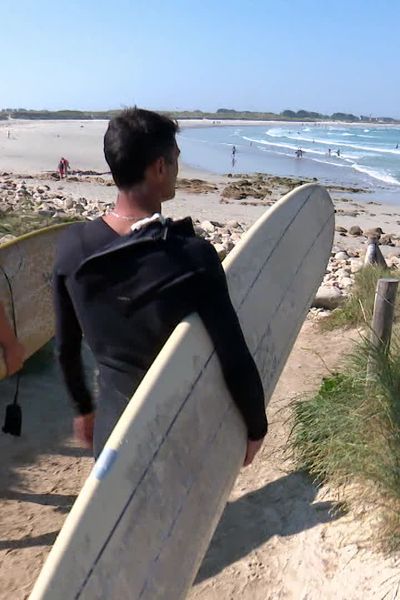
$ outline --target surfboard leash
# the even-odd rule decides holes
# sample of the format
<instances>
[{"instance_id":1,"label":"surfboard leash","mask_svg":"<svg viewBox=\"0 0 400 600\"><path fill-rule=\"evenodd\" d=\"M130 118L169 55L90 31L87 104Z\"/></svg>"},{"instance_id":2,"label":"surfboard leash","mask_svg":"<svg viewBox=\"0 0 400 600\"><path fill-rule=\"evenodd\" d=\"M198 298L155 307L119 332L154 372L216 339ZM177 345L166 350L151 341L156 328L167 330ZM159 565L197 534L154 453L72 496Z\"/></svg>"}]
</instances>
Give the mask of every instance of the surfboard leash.
<instances>
[{"instance_id":1,"label":"surfboard leash","mask_svg":"<svg viewBox=\"0 0 400 600\"><path fill-rule=\"evenodd\" d=\"M20 404L18 403L21 375L21 371L16 372L16 385L13 402L6 406L6 410L4 424L1 430L5 433L8 433L15 436L20 436L22 428L22 412ZM16 315L14 297L11 282L4 268L0 264L0 269L5 278L9 291L11 303L11 311L14 334L17 340L18 339L17 332Z\"/></svg>"}]
</instances>

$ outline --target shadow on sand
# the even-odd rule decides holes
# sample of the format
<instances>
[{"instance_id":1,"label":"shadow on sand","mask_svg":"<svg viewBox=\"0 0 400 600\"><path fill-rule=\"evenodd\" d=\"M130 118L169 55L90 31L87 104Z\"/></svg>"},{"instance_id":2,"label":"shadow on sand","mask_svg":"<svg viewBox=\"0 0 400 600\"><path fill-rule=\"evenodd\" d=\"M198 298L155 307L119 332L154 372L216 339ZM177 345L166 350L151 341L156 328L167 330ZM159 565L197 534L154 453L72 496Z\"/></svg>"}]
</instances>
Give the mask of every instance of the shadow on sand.
<instances>
[{"instance_id":1,"label":"shadow on sand","mask_svg":"<svg viewBox=\"0 0 400 600\"><path fill-rule=\"evenodd\" d=\"M268 541L272 536L289 536L311 528L320 523L326 523L340 518L341 514L333 511L334 507L331 502L319 502L313 503L317 493L317 489L303 472L297 472L282 477L253 492L246 494L233 502L229 502L226 507L195 581L195 585L217 574L229 565L239 560Z\"/></svg>"}]
</instances>

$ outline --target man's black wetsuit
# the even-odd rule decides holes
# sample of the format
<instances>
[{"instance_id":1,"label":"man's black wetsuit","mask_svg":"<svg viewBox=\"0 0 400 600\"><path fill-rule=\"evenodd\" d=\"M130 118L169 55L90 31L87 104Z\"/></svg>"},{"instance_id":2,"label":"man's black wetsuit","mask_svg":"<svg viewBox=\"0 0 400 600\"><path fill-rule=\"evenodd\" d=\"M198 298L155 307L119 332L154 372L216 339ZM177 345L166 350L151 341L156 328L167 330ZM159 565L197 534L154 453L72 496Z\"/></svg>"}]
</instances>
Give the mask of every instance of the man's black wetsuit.
<instances>
[{"instance_id":1,"label":"man's black wetsuit","mask_svg":"<svg viewBox=\"0 0 400 600\"><path fill-rule=\"evenodd\" d=\"M153 222L126 236L120 236L101 219L70 226L60 240L54 274L54 285L56 316L56 348L68 392L79 415L94 411L91 395L86 385L80 355L82 332L97 361L99 372L99 392L97 400L94 439L94 453L97 457L130 398L175 327L186 316L193 312L198 312L214 344L228 388L245 421L250 439L261 439L267 432L263 388L256 366L244 339L238 319L229 297L225 274L215 250L210 243L195 236L191 218L179 221Z\"/></svg>"}]
</instances>

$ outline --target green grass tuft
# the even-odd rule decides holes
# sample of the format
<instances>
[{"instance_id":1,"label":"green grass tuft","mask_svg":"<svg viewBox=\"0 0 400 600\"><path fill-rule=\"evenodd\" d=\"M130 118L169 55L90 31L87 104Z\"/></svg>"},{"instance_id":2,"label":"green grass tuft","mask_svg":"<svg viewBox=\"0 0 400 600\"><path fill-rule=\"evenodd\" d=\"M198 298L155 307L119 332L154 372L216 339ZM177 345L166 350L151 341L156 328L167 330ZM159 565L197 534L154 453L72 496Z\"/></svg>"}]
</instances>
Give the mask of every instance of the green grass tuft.
<instances>
[{"instance_id":1,"label":"green grass tuft","mask_svg":"<svg viewBox=\"0 0 400 600\"><path fill-rule=\"evenodd\" d=\"M400 551L400 346L397 338L393 342L389 356L373 348L369 342L365 341L358 345L348 360L345 372L334 374L324 380L319 390L313 397L293 402L294 423L289 442L297 467L307 470L318 483L327 483L339 491L340 497L356 515L375 515L371 539L379 544L384 551ZM368 355L372 356L374 377L366 383Z\"/></svg>"},{"instance_id":2,"label":"green grass tuft","mask_svg":"<svg viewBox=\"0 0 400 600\"><path fill-rule=\"evenodd\" d=\"M357 327L371 323L373 312L376 284L379 279L389 277L400 278L399 271L392 272L381 267L370 266L360 270L355 276L355 281L352 287L351 294L342 307L336 309L327 317L320 322L321 327L324 331L342 327L348 328Z\"/></svg>"}]
</instances>

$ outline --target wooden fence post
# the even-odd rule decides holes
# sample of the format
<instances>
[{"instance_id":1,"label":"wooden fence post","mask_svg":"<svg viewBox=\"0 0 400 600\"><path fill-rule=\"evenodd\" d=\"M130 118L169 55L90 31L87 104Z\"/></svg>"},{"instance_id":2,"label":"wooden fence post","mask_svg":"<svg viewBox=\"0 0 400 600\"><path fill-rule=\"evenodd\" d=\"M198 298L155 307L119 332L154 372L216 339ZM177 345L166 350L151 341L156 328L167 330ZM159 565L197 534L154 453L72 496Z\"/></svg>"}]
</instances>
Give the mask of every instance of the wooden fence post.
<instances>
[{"instance_id":1,"label":"wooden fence post","mask_svg":"<svg viewBox=\"0 0 400 600\"><path fill-rule=\"evenodd\" d=\"M388 352L390 345L391 338L395 304L397 290L400 280L392 278L383 278L378 280L376 288L375 296L373 317L371 327L370 343L376 348ZM371 352L367 368L367 380L371 379L374 361L373 358L373 352Z\"/></svg>"},{"instance_id":2,"label":"wooden fence post","mask_svg":"<svg viewBox=\"0 0 400 600\"><path fill-rule=\"evenodd\" d=\"M400 280L392 278L383 278L378 280L376 289L372 324L371 341L375 347L384 347L387 351L390 345L394 313L395 302L398 286Z\"/></svg>"}]
</instances>

